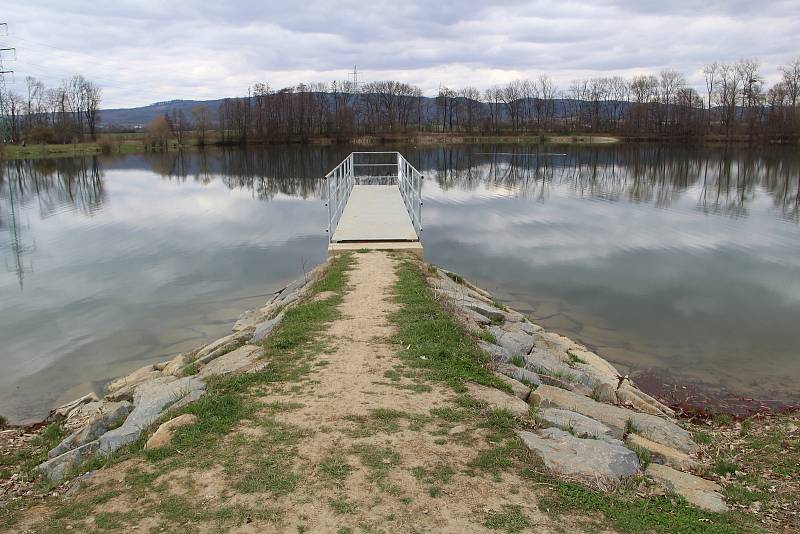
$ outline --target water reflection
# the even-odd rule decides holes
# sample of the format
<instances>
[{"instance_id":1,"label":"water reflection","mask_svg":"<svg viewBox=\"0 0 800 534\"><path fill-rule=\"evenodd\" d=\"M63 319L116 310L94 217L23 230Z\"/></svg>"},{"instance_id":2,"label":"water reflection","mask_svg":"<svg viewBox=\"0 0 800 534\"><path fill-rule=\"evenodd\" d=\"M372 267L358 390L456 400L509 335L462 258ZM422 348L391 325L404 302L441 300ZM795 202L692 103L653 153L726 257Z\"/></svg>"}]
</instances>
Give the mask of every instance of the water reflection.
<instances>
[{"instance_id":1,"label":"water reflection","mask_svg":"<svg viewBox=\"0 0 800 534\"><path fill-rule=\"evenodd\" d=\"M554 186L568 186L578 196L608 200L652 203L658 207L669 207L687 190L697 188L701 193L697 199L697 209L709 213L746 217L749 208L758 198L759 188L769 194L780 217L795 222L800 222L800 158L795 150L783 148L764 149L729 148L685 148L666 146L614 145L605 147L561 147L555 151L532 152L529 147L480 147L468 146L418 152L413 162L446 191L454 188L469 190L489 184L503 187L515 196L534 199L547 199Z\"/></svg>"}]
</instances>

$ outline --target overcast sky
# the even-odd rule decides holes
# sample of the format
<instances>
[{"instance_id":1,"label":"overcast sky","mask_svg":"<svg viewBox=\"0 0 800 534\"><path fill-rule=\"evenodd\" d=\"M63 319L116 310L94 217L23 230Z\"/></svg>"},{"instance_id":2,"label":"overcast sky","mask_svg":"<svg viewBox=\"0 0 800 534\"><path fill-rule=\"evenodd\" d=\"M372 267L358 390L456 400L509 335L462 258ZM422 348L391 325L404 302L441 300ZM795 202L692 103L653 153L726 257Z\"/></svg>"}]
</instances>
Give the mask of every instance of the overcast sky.
<instances>
[{"instance_id":1,"label":"overcast sky","mask_svg":"<svg viewBox=\"0 0 800 534\"><path fill-rule=\"evenodd\" d=\"M356 64L364 81L392 78L418 85L432 96L440 84L458 87L469 84L480 88L546 72L563 88L578 77L655 73L664 68L680 69L698 89L702 88L702 64L712 61L733 61L745 57L759 57L766 80L775 81L778 67L800 53L800 1L682 0L473 1L370 0L326 2L315 0L286 1L126 0L2 0L0 22L9 22L8 36L0 36L0 45L17 47L17 61L5 60L5 67L16 71L12 89L24 93L24 78L30 74L53 86L69 74L80 73L104 87L103 107L126 107L179 98L202 99L242 95L255 82L264 81L277 88L304 82L343 80Z\"/></svg>"}]
</instances>

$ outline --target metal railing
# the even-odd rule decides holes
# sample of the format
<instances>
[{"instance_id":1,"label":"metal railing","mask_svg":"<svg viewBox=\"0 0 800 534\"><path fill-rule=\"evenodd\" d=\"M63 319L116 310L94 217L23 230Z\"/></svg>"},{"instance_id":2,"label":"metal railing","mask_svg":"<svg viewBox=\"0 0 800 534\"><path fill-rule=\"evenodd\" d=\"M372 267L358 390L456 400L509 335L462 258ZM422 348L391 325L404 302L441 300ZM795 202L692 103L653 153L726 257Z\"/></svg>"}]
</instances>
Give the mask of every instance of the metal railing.
<instances>
[{"instance_id":1,"label":"metal railing","mask_svg":"<svg viewBox=\"0 0 800 534\"><path fill-rule=\"evenodd\" d=\"M326 204L328 211L328 238L331 242L354 185L397 185L418 239L421 239L422 225L422 206L421 189L424 176L405 159L400 152L353 152L325 176L326 184ZM375 156L391 156L385 162L366 161Z\"/></svg>"}]
</instances>

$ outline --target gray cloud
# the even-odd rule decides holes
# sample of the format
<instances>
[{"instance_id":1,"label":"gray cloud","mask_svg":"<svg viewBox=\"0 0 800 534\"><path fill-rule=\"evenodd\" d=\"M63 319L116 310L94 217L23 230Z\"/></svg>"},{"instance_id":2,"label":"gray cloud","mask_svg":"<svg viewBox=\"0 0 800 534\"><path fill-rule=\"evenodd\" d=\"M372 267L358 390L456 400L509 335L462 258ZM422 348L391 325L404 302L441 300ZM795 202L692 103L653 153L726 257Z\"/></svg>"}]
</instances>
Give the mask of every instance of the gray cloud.
<instances>
[{"instance_id":1,"label":"gray cloud","mask_svg":"<svg viewBox=\"0 0 800 534\"><path fill-rule=\"evenodd\" d=\"M363 80L393 78L420 85L429 95L441 84L456 86L470 84L480 88L546 72L564 87L576 77L653 72L669 67L681 70L698 89L702 84L701 65L712 60L733 61L742 57L760 57L767 81L775 81L778 66L799 54L800 5L797 1L751 2L740 1L674 2L601 0L484 2L447 0L438 2L377 0L370 2L347 0L334 3L315 0L298 3L266 1L120 1L112 3L81 0L5 0L2 18L9 23L9 35L0 42L17 48L17 61L7 62L16 72L14 88L21 93L28 74L52 84L77 71L103 85L106 107L138 105L176 98L211 98L241 94L256 81L266 81L275 87L344 78L355 63L364 71Z\"/></svg>"}]
</instances>

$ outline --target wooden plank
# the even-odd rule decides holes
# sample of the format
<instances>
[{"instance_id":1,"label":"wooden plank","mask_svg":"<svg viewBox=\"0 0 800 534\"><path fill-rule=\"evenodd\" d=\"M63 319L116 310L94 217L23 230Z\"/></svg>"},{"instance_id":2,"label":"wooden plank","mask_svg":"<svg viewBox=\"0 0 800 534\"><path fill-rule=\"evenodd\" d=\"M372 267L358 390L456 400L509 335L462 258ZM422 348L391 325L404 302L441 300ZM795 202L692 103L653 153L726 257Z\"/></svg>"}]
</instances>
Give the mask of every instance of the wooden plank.
<instances>
[{"instance_id":1,"label":"wooden plank","mask_svg":"<svg viewBox=\"0 0 800 534\"><path fill-rule=\"evenodd\" d=\"M402 199L399 189L396 185L357 185L354 186L333 237L332 242L407 241L419 241Z\"/></svg>"}]
</instances>

